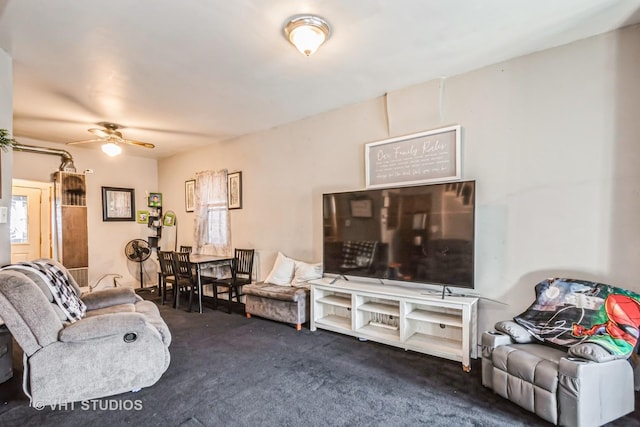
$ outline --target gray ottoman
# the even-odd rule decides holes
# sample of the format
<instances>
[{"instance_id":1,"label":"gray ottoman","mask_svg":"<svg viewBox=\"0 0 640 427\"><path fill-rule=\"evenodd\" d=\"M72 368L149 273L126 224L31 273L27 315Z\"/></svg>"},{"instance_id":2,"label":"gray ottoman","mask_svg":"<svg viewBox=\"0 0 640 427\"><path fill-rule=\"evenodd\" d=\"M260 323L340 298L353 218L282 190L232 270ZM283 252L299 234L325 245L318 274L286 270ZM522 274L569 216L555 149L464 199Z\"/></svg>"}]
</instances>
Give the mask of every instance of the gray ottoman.
<instances>
[{"instance_id":1,"label":"gray ottoman","mask_svg":"<svg viewBox=\"0 0 640 427\"><path fill-rule=\"evenodd\" d=\"M273 320L296 325L297 330L301 330L301 325L309 320L310 294L309 289L303 287L283 286L276 285L261 282L243 286L242 291L245 296L245 309L248 319L253 315Z\"/></svg>"}]
</instances>

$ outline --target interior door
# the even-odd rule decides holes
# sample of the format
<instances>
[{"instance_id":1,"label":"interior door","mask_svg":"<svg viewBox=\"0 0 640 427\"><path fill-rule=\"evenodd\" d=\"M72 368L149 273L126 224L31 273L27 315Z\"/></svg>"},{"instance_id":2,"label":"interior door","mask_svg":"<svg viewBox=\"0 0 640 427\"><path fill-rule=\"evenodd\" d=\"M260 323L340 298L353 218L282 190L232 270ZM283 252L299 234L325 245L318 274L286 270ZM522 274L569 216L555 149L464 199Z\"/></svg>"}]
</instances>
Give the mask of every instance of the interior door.
<instances>
[{"instance_id":1,"label":"interior door","mask_svg":"<svg viewBox=\"0 0 640 427\"><path fill-rule=\"evenodd\" d=\"M12 190L12 196L10 222L11 248L11 263L31 260L42 257L51 256L46 249L47 245L48 230L43 228L43 224L47 224L46 214L48 210L48 190L42 188L13 185Z\"/></svg>"}]
</instances>

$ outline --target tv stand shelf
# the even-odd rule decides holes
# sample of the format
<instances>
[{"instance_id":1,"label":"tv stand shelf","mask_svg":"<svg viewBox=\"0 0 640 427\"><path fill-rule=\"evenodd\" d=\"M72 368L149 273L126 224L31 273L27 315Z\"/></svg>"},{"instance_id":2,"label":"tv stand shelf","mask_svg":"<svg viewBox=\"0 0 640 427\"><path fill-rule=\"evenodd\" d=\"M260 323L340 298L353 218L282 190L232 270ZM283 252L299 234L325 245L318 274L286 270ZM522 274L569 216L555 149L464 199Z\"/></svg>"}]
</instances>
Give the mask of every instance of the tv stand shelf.
<instances>
[{"instance_id":1,"label":"tv stand shelf","mask_svg":"<svg viewBox=\"0 0 640 427\"><path fill-rule=\"evenodd\" d=\"M410 350L462 362L463 368L467 372L471 370L470 359L477 358L477 298L453 296L446 296L443 300L438 294L430 294L421 289L415 288L340 280L331 283L331 277L311 281L311 313L310 328L313 332L319 328Z\"/></svg>"}]
</instances>

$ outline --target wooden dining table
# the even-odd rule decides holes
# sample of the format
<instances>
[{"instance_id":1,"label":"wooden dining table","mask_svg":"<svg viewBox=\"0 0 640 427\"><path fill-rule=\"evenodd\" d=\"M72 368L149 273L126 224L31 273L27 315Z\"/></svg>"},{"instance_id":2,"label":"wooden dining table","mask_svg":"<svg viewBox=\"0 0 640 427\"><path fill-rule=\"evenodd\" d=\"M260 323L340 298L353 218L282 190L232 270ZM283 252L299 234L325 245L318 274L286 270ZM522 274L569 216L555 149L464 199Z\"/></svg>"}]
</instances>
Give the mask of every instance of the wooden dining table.
<instances>
[{"instance_id":1,"label":"wooden dining table","mask_svg":"<svg viewBox=\"0 0 640 427\"><path fill-rule=\"evenodd\" d=\"M202 313L202 286L201 273L203 269L210 266L228 263L231 264L234 256L205 255L207 254L197 254L191 253L189 259L191 264L195 266L197 280L198 292L198 299L199 313Z\"/></svg>"}]
</instances>

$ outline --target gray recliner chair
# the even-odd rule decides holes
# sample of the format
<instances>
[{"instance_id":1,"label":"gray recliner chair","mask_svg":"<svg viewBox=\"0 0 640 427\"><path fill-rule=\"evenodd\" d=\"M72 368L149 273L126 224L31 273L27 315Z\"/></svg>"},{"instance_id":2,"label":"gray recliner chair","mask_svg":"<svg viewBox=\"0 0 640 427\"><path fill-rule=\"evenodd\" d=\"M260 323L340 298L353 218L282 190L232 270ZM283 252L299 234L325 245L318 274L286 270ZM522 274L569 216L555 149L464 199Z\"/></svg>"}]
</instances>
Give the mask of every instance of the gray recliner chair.
<instances>
[{"instance_id":1,"label":"gray recliner chair","mask_svg":"<svg viewBox=\"0 0 640 427\"><path fill-rule=\"evenodd\" d=\"M95 292L80 297L86 306L86 312L81 319L72 322L64 317L42 277L9 267L0 272L0 316L24 352L24 370L23 387L32 404L46 405L94 399L139 389L153 385L167 369L170 362L169 348L171 335L155 304L141 299L132 289L118 288ZM71 279L75 292L79 292L76 283Z\"/></svg>"},{"instance_id":2,"label":"gray recliner chair","mask_svg":"<svg viewBox=\"0 0 640 427\"><path fill-rule=\"evenodd\" d=\"M482 383L499 395L552 423L567 426L599 426L632 412L634 408L634 373L631 364L626 359L616 359L596 344L578 344L568 351L540 343L523 327L511 320L497 323L496 331L484 332L482 338Z\"/></svg>"}]
</instances>

